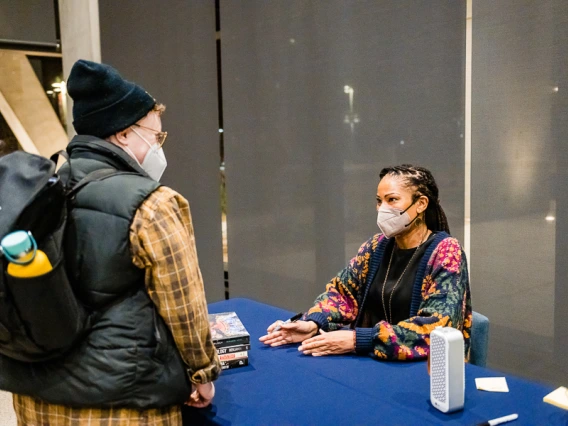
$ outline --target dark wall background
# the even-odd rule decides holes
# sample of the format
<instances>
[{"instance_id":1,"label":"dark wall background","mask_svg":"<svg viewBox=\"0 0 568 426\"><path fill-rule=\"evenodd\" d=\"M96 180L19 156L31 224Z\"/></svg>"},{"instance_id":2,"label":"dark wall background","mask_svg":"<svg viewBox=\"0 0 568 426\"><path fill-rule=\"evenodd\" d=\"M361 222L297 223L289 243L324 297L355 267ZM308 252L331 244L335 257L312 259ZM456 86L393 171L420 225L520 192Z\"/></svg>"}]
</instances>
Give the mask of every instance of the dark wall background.
<instances>
[{"instance_id":1,"label":"dark wall background","mask_svg":"<svg viewBox=\"0 0 568 426\"><path fill-rule=\"evenodd\" d=\"M21 41L42 42L48 42L52 43L56 42L56 26L54 4L54 0L0 0L0 39L9 39Z\"/></svg>"},{"instance_id":2,"label":"dark wall background","mask_svg":"<svg viewBox=\"0 0 568 426\"><path fill-rule=\"evenodd\" d=\"M99 0L102 61L114 66L127 78L140 84L159 101L168 106L163 118L164 129L169 132L164 148L169 165L161 182L176 190L188 199L190 203L201 270L203 275L208 301L224 299L221 231L218 117L216 49L215 42L215 6L213 1L190 2L182 0L169 0L166 7L163 3L150 0Z\"/></svg>"},{"instance_id":3,"label":"dark wall background","mask_svg":"<svg viewBox=\"0 0 568 426\"><path fill-rule=\"evenodd\" d=\"M228 200L229 271L231 296L246 296L295 310L307 308L332 276L342 269L364 241L377 232L375 198L379 172L382 167L408 162L423 165L432 170L440 186L442 203L447 212L454 235L463 241L464 197L464 119L465 1L426 1L289 1L281 2L220 0L221 16L224 126ZM353 101L351 106L345 86L353 87Z\"/></svg>"}]
</instances>

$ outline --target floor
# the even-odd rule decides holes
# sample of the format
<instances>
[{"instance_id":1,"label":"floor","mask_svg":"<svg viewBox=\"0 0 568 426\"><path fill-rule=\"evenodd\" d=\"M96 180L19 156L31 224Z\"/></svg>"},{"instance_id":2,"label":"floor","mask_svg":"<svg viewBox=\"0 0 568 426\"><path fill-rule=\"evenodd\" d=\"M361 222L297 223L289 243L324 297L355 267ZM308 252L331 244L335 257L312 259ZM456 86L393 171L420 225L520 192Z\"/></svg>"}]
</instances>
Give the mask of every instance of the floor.
<instances>
[{"instance_id":1,"label":"floor","mask_svg":"<svg viewBox=\"0 0 568 426\"><path fill-rule=\"evenodd\" d=\"M12 395L6 392L0 391L0 425L5 426L16 426L16 420L14 411L12 405Z\"/></svg>"}]
</instances>

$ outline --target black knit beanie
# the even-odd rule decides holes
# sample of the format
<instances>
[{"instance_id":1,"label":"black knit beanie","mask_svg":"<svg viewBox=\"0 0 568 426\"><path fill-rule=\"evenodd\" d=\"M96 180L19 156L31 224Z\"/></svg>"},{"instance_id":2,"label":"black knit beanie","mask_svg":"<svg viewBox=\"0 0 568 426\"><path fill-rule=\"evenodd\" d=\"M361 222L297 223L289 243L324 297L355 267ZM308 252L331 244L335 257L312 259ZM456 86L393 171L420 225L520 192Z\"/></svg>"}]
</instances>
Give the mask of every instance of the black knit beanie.
<instances>
[{"instance_id":1,"label":"black knit beanie","mask_svg":"<svg viewBox=\"0 0 568 426\"><path fill-rule=\"evenodd\" d=\"M120 74L111 66L80 59L73 66L67 82L67 90L74 102L73 107L73 124L77 134L90 135L105 138L127 128L142 118L153 108L156 103L155 99L139 86L122 78Z\"/></svg>"}]
</instances>

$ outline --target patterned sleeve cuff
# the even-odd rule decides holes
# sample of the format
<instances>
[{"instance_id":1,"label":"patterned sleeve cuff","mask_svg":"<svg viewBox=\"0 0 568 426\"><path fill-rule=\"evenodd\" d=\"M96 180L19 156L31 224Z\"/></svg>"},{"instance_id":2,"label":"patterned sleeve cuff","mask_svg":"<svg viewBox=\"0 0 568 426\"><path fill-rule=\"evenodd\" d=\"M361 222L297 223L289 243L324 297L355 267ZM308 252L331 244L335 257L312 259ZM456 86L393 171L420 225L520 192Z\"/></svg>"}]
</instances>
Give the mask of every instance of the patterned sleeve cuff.
<instances>
[{"instance_id":1,"label":"patterned sleeve cuff","mask_svg":"<svg viewBox=\"0 0 568 426\"><path fill-rule=\"evenodd\" d=\"M323 313L319 312L315 312L315 313L308 314L305 318L306 321L312 321L316 323L320 329L327 331L328 329L329 322L326 315Z\"/></svg>"},{"instance_id":2,"label":"patterned sleeve cuff","mask_svg":"<svg viewBox=\"0 0 568 426\"><path fill-rule=\"evenodd\" d=\"M355 349L357 354L367 354L373 351L374 347L373 342L373 337L376 332L374 328L356 328L356 344Z\"/></svg>"}]
</instances>

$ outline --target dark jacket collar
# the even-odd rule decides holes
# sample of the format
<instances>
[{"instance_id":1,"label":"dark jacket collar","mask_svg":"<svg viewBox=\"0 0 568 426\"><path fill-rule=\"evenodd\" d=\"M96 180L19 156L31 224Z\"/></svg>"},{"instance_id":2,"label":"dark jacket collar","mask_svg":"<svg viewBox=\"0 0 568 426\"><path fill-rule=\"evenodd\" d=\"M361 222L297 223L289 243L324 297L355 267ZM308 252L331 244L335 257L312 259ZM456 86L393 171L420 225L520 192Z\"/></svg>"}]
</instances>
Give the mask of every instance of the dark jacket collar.
<instances>
[{"instance_id":1,"label":"dark jacket collar","mask_svg":"<svg viewBox=\"0 0 568 426\"><path fill-rule=\"evenodd\" d=\"M124 150L112 143L96 137L88 135L76 135L68 145L67 150L71 159L78 158L85 158L97 160L107 164L111 167L121 171L131 172L135 172L147 177L150 177L131 156Z\"/></svg>"}]
</instances>

